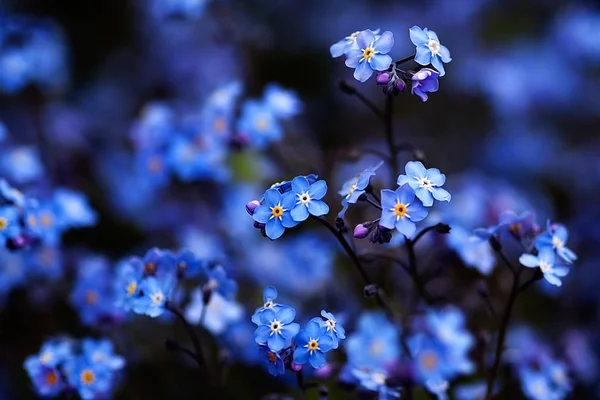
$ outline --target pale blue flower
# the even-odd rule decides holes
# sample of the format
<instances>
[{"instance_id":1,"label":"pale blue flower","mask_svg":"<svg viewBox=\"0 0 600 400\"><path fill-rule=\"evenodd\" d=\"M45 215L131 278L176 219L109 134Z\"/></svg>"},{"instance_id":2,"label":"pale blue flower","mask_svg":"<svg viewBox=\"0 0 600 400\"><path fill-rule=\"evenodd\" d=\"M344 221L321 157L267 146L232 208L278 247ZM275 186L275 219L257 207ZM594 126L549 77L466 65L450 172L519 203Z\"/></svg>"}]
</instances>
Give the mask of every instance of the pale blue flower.
<instances>
[{"instance_id":1,"label":"pale blue flower","mask_svg":"<svg viewBox=\"0 0 600 400\"><path fill-rule=\"evenodd\" d=\"M376 38L374 33L368 29L359 33L356 40L358 48L350 50L347 54L346 65L351 68L355 68L354 78L363 83L370 78L374 71L384 71L388 69L392 62L392 58L387 54L392 48L394 43L393 34L388 31L384 32L379 38Z\"/></svg>"},{"instance_id":2,"label":"pale blue flower","mask_svg":"<svg viewBox=\"0 0 600 400\"><path fill-rule=\"evenodd\" d=\"M415 60L418 64L425 66L431 64L438 70L440 76L444 76L445 74L443 63L448 63L452 60L448 49L441 44L435 32L431 31L426 28L422 29L416 25L409 29L410 37L411 41L417 48Z\"/></svg>"}]
</instances>

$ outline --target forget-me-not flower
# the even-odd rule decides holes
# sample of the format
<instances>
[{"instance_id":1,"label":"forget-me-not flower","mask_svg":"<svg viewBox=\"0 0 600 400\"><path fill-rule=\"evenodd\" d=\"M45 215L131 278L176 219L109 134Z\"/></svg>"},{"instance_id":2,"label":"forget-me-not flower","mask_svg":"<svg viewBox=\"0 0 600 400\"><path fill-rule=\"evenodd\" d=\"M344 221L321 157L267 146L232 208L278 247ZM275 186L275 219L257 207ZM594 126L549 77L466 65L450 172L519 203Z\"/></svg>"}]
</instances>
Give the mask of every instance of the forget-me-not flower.
<instances>
[{"instance_id":1,"label":"forget-me-not flower","mask_svg":"<svg viewBox=\"0 0 600 400\"><path fill-rule=\"evenodd\" d=\"M394 191L387 189L381 190L381 197L382 215L379 224L388 229L396 229L401 233L407 237L411 237L414 233L416 229L415 223L420 221L427 217L428 213L427 208L423 206L419 200L415 198L415 193L409 185L405 184Z\"/></svg>"},{"instance_id":2,"label":"forget-me-not flower","mask_svg":"<svg viewBox=\"0 0 600 400\"><path fill-rule=\"evenodd\" d=\"M400 175L397 180L397 184L400 186L407 184L414 190L415 194L423 204L424 206L429 207L433 205L434 200L450 202L451 194L441 187L445 184L446 176L440 172L439 169L433 168L426 169L422 163L418 161L409 161L405 167L406 175Z\"/></svg>"},{"instance_id":3,"label":"forget-me-not flower","mask_svg":"<svg viewBox=\"0 0 600 400\"><path fill-rule=\"evenodd\" d=\"M356 31L334 44L330 48L331 57L336 58L346 54L353 49L358 49L358 46L356 40L361 31ZM376 38L378 37L379 29L372 31Z\"/></svg>"},{"instance_id":4,"label":"forget-me-not flower","mask_svg":"<svg viewBox=\"0 0 600 400\"><path fill-rule=\"evenodd\" d=\"M299 222L306 220L309 215L320 216L327 214L329 211L329 207L325 202L321 200L325 195L327 191L327 185L325 181L321 180L310 184L306 178L302 176L297 176L292 181L292 190L296 196L296 203L290 213L294 221Z\"/></svg>"},{"instance_id":5,"label":"forget-me-not flower","mask_svg":"<svg viewBox=\"0 0 600 400\"><path fill-rule=\"evenodd\" d=\"M384 71L388 69L392 62L392 58L387 54L392 48L394 43L393 34L388 31L384 32L379 38L376 38L374 33L368 29L359 33L356 39L357 49L350 49L347 54L346 65L351 68L355 68L354 78L363 83L370 78L374 71Z\"/></svg>"},{"instance_id":6,"label":"forget-me-not flower","mask_svg":"<svg viewBox=\"0 0 600 400\"><path fill-rule=\"evenodd\" d=\"M147 315L154 318L164 313L166 303L171 297L174 286L174 280L167 278L160 280L154 277L148 277L143 280L140 286L140 291L143 292L143 296L136 298L133 308L134 312Z\"/></svg>"},{"instance_id":7,"label":"forget-me-not flower","mask_svg":"<svg viewBox=\"0 0 600 400\"><path fill-rule=\"evenodd\" d=\"M380 369L362 369L354 368L351 372L354 378L358 379L360 387L378 393L378 399L383 400L387 400L391 398L400 398L400 394L397 389L388 387L386 381L388 377L387 371Z\"/></svg>"},{"instance_id":8,"label":"forget-me-not flower","mask_svg":"<svg viewBox=\"0 0 600 400\"><path fill-rule=\"evenodd\" d=\"M325 328L327 332L331 335L334 342L333 344L333 348L336 349L338 348L339 340L345 339L345 331L344 326L340 325L333 314L322 310L321 313L322 318L315 318L314 320L318 321L321 326Z\"/></svg>"},{"instance_id":9,"label":"forget-me-not flower","mask_svg":"<svg viewBox=\"0 0 600 400\"><path fill-rule=\"evenodd\" d=\"M271 350L265 346L259 346L259 352L260 356L265 362L267 366L269 373L274 376L281 375L285 374L285 368L283 360L279 354L279 353Z\"/></svg>"},{"instance_id":10,"label":"forget-me-not flower","mask_svg":"<svg viewBox=\"0 0 600 400\"><path fill-rule=\"evenodd\" d=\"M429 68L423 68L415 73L411 78L412 84L411 93L416 95L420 97L423 102L428 100L427 92L437 92L439 88L439 81L438 83L439 72Z\"/></svg>"},{"instance_id":11,"label":"forget-me-not flower","mask_svg":"<svg viewBox=\"0 0 600 400\"><path fill-rule=\"evenodd\" d=\"M415 25L409 31L411 40L417 49L415 59L416 62L421 65L425 65L432 64L439 72L440 76L444 76L445 74L443 63L448 63L452 60L448 49L440 43L436 33L426 28L422 29Z\"/></svg>"},{"instance_id":12,"label":"forget-me-not flower","mask_svg":"<svg viewBox=\"0 0 600 400\"><path fill-rule=\"evenodd\" d=\"M296 194L292 192L287 192L282 194L276 189L270 189L265 192L264 199L264 204L256 208L252 217L257 222L265 224L265 230L266 234L269 238L274 240L282 236L286 228L290 228L295 226L299 223L293 219L290 212L296 205Z\"/></svg>"},{"instance_id":13,"label":"forget-me-not flower","mask_svg":"<svg viewBox=\"0 0 600 400\"><path fill-rule=\"evenodd\" d=\"M272 310L266 310L261 313L259 324L254 334L256 343L262 345L267 345L273 351L277 352L290 344L292 339L298 334L299 328L299 324L293 322L296 312L294 308L288 306L284 306L276 312Z\"/></svg>"},{"instance_id":14,"label":"forget-me-not flower","mask_svg":"<svg viewBox=\"0 0 600 400\"><path fill-rule=\"evenodd\" d=\"M295 363L299 364L303 364L308 361L316 369L322 368L326 362L324 353L332 349L333 347L333 339L326 329L320 325L317 321L312 320L306 325L305 329L296 335L295 342L298 347L295 349L293 358Z\"/></svg>"},{"instance_id":15,"label":"forget-me-not flower","mask_svg":"<svg viewBox=\"0 0 600 400\"><path fill-rule=\"evenodd\" d=\"M537 236L535 240L535 246L538 251L540 251L544 248L550 248L554 250L558 256L562 258L566 262L571 263L577 259L576 255L573 251L566 247L566 243L568 239L568 230L563 224L552 224L547 220L547 231Z\"/></svg>"},{"instance_id":16,"label":"forget-me-not flower","mask_svg":"<svg viewBox=\"0 0 600 400\"><path fill-rule=\"evenodd\" d=\"M251 319L253 323L259 325L260 317L260 313L268 309L272 310L276 312L284 306L274 302L278 295L276 288L272 286L264 287L263 294L263 306L257 309L256 310Z\"/></svg>"},{"instance_id":17,"label":"forget-me-not flower","mask_svg":"<svg viewBox=\"0 0 600 400\"><path fill-rule=\"evenodd\" d=\"M559 287L563 284L559 278L566 276L569 271L568 267L555 264L556 259L554 251L549 248L542 248L537 256L530 254L524 254L520 256L519 260L522 265L531 268L539 267L545 279L551 284Z\"/></svg>"},{"instance_id":18,"label":"forget-me-not flower","mask_svg":"<svg viewBox=\"0 0 600 400\"><path fill-rule=\"evenodd\" d=\"M283 88L277 84L271 83L266 88L264 94L264 102L269 106L276 117L286 120L300 113L303 109L303 105L295 92Z\"/></svg>"}]
</instances>

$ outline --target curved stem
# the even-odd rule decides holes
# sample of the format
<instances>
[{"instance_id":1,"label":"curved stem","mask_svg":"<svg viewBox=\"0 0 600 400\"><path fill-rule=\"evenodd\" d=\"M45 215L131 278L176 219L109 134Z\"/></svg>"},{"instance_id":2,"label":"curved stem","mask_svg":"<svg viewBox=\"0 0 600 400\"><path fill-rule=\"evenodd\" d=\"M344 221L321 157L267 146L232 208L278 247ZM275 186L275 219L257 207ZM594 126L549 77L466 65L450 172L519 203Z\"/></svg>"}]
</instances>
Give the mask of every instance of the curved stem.
<instances>
[{"instance_id":1,"label":"curved stem","mask_svg":"<svg viewBox=\"0 0 600 400\"><path fill-rule=\"evenodd\" d=\"M393 128L393 106L394 96L390 94L386 95L385 112L385 117L384 121L385 125L385 136L390 154L390 158L392 169L392 175L393 179L396 179L398 175L398 158L399 152L398 148L394 145Z\"/></svg>"},{"instance_id":2,"label":"curved stem","mask_svg":"<svg viewBox=\"0 0 600 400\"><path fill-rule=\"evenodd\" d=\"M420 275L417 268L416 255L414 250L414 246L415 242L407 238L406 243L409 261L408 266L409 273L411 276L414 284L421 298L429 305L431 305L435 302L433 297L429 294L425 287L426 283ZM418 234L415 239L421 238Z\"/></svg>"},{"instance_id":3,"label":"curved stem","mask_svg":"<svg viewBox=\"0 0 600 400\"><path fill-rule=\"evenodd\" d=\"M410 61L414 60L414 59L416 55L412 55L404 58L400 60L395 62L394 64L401 64Z\"/></svg>"}]
</instances>

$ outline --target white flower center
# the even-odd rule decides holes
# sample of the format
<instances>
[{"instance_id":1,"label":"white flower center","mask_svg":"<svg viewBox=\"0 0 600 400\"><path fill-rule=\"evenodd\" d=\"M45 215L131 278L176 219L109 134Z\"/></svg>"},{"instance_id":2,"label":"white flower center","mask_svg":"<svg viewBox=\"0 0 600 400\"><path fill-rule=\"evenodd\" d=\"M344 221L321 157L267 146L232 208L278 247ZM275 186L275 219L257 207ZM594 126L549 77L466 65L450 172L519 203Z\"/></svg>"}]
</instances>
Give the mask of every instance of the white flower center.
<instances>
[{"instance_id":1,"label":"white flower center","mask_svg":"<svg viewBox=\"0 0 600 400\"><path fill-rule=\"evenodd\" d=\"M160 291L155 293L151 296L151 299L154 305L158 306L159 305L163 302L164 298L164 294Z\"/></svg>"},{"instance_id":2,"label":"white flower center","mask_svg":"<svg viewBox=\"0 0 600 400\"><path fill-rule=\"evenodd\" d=\"M280 332L283 325L281 322L275 319L274 319L270 325L271 335L275 334Z\"/></svg>"},{"instance_id":3,"label":"white flower center","mask_svg":"<svg viewBox=\"0 0 600 400\"><path fill-rule=\"evenodd\" d=\"M552 244L555 249L559 249L563 247L564 246L564 242L557 237L558 236L553 236L552 239Z\"/></svg>"},{"instance_id":4,"label":"white flower center","mask_svg":"<svg viewBox=\"0 0 600 400\"><path fill-rule=\"evenodd\" d=\"M328 332L330 330L334 330L332 331L336 332L336 321L335 321L331 319L327 319L326 322Z\"/></svg>"},{"instance_id":5,"label":"white flower center","mask_svg":"<svg viewBox=\"0 0 600 400\"><path fill-rule=\"evenodd\" d=\"M419 184L421 188L425 188L429 191L432 191L433 189L433 184L426 178L416 178L416 179Z\"/></svg>"},{"instance_id":6,"label":"white flower center","mask_svg":"<svg viewBox=\"0 0 600 400\"><path fill-rule=\"evenodd\" d=\"M552 269L552 265L551 265L545 261L540 261L540 268L543 273L548 273Z\"/></svg>"},{"instance_id":7,"label":"white flower center","mask_svg":"<svg viewBox=\"0 0 600 400\"><path fill-rule=\"evenodd\" d=\"M432 53L432 54L436 55L439 53L440 49L440 44L438 41L431 39L430 39L427 45L430 50Z\"/></svg>"},{"instance_id":8,"label":"white flower center","mask_svg":"<svg viewBox=\"0 0 600 400\"><path fill-rule=\"evenodd\" d=\"M386 375L382 373L373 373L372 376L373 381L377 384L382 386L385 385L386 381Z\"/></svg>"},{"instance_id":9,"label":"white flower center","mask_svg":"<svg viewBox=\"0 0 600 400\"><path fill-rule=\"evenodd\" d=\"M309 192L304 192L306 193L298 194L297 193L298 201L296 204L303 204L308 207L308 205L311 201L312 199L308 193Z\"/></svg>"}]
</instances>

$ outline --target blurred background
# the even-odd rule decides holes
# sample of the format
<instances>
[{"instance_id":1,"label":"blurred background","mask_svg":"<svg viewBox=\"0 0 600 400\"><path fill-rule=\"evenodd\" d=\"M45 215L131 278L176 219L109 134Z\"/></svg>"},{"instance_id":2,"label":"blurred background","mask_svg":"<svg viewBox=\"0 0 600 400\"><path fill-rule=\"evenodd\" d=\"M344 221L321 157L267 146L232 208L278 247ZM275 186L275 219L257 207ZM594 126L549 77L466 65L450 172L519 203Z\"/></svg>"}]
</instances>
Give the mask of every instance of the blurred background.
<instances>
[{"instance_id":1,"label":"blurred background","mask_svg":"<svg viewBox=\"0 0 600 400\"><path fill-rule=\"evenodd\" d=\"M270 393L298 394L294 376L271 377L256 358L250 314L262 304L262 288L270 283L278 288L283 303L295 305L300 319L307 320L324 308L345 316L346 332L352 332L358 312L375 306L363 296L360 278L333 237L317 224L305 223L274 242L262 237L243 207L248 201L259 198L272 183L314 173L328 182L329 221L342 209L338 192L344 182L381 158L360 148L385 152L384 127L359 100L340 91L338 81L347 80L382 109L385 98L373 79L361 85L341 59L332 59L328 47L356 30L370 29L390 30L396 39L391 55L396 60L415 53L407 31L414 25L431 28L453 55L438 89L425 104L407 89L394 103L394 131L398 142L409 142L424 154L427 165L445 172L452 202L438 205L422 227L441 220L453 226L451 235L426 237L418 251L422 269L435 275L430 288L463 310L477 343L485 343L495 325L477 293L483 281L498 309L502 309L511 279L486 244L474 246L467 240L475 228L495 225L502 210L532 211L543 229L547 219L564 223L570 232L569 245L579 256L560 290L541 281L519 299L512 323L526 328L568 364L573 386L569 399L598 399L597 371L600 269L600 10L595 2L547 0L298 1L286 0L0 0L0 177L42 203L56 198L56 189L67 189L87 197L91 214L88 222L54 232L52 238L22 251L3 250L0 259L0 399L37 398L22 362L50 337L110 337L128 362L113 397L126 399L203 398L194 365L163 348L165 337L188 340L176 321L115 312L109 324L85 316L74 292L89 263L103 263L109 276L115 265L130 256L142 256L150 248L191 249L199 258L219 262L238 283L237 304L243 316L214 336L214 349L229 367L226 398L261 398ZM236 140L248 102L261 99L274 83L298 102L290 115L275 122L281 135L268 143L249 143L213 139L220 132ZM369 263L370 274L396 302L397 311L405 311L404 295L413 287L404 274L383 262ZM360 221L376 218L375 210L358 206L345 214L350 231ZM501 398L523 398L518 376L506 375ZM354 398L330 375L325 377L333 399ZM383 166L373 186L395 188L395 177ZM359 252L377 251L381 246L356 242ZM341 351L330 358L341 365L346 356ZM400 169L414 156L402 152Z\"/></svg>"}]
</instances>

